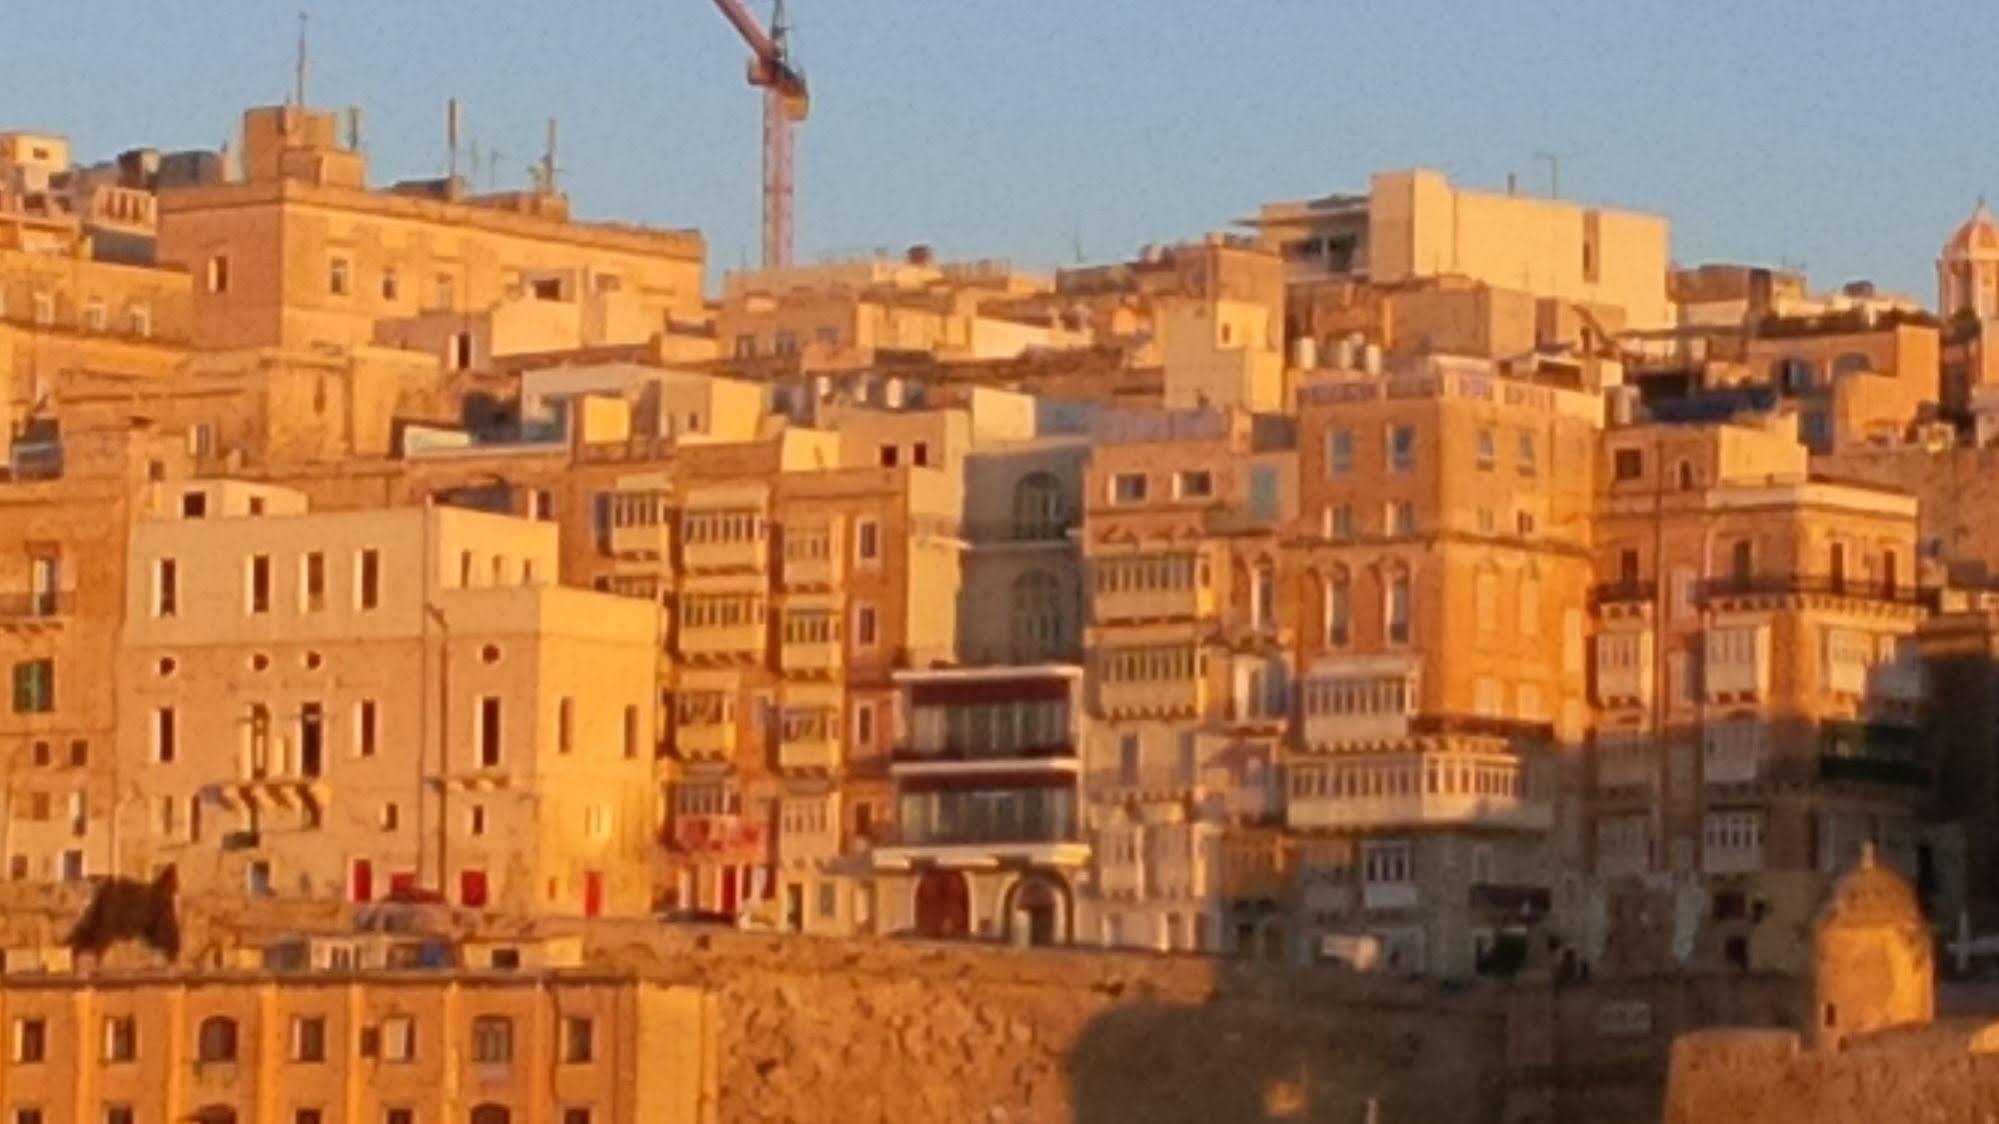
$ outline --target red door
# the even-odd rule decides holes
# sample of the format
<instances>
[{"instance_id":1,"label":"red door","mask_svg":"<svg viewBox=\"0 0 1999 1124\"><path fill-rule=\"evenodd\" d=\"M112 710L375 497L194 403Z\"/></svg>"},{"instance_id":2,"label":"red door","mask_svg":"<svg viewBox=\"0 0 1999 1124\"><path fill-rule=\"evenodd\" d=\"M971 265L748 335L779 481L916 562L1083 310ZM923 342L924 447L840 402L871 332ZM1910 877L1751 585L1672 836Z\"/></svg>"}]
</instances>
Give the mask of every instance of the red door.
<instances>
[{"instance_id":1,"label":"red door","mask_svg":"<svg viewBox=\"0 0 1999 1124\"><path fill-rule=\"evenodd\" d=\"M584 876L583 907L585 917L596 917L601 914L603 903L603 887L601 871L586 871Z\"/></svg>"},{"instance_id":2,"label":"red door","mask_svg":"<svg viewBox=\"0 0 1999 1124\"><path fill-rule=\"evenodd\" d=\"M720 868L720 893L719 912L734 916L737 904L736 867L732 865Z\"/></svg>"},{"instance_id":3,"label":"red door","mask_svg":"<svg viewBox=\"0 0 1999 1124\"><path fill-rule=\"evenodd\" d=\"M969 932L970 906L969 886L964 875L958 871L933 869L927 871L919 878L915 893L916 927L920 935L932 938L964 937Z\"/></svg>"},{"instance_id":4,"label":"red door","mask_svg":"<svg viewBox=\"0 0 1999 1124\"><path fill-rule=\"evenodd\" d=\"M460 892L461 904L467 907L483 907L488 902L488 887L486 871L469 869L461 872L461 881Z\"/></svg>"},{"instance_id":5,"label":"red door","mask_svg":"<svg viewBox=\"0 0 1999 1124\"><path fill-rule=\"evenodd\" d=\"M412 871L399 871L390 873L389 884L389 893L392 898L401 899L412 895L417 887L416 873Z\"/></svg>"},{"instance_id":6,"label":"red door","mask_svg":"<svg viewBox=\"0 0 1999 1124\"><path fill-rule=\"evenodd\" d=\"M350 883L351 901L358 903L366 903L373 900L372 864L368 859L355 859L351 861L350 874Z\"/></svg>"}]
</instances>

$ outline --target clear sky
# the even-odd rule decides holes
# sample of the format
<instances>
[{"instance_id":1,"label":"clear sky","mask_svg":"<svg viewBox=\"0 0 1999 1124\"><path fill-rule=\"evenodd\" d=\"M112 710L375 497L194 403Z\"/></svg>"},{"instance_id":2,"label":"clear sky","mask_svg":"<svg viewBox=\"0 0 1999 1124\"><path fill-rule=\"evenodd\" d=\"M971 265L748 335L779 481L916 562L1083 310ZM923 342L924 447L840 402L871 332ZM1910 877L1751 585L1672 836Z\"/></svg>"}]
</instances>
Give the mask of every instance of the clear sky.
<instances>
[{"instance_id":1,"label":"clear sky","mask_svg":"<svg viewBox=\"0 0 1999 1124\"><path fill-rule=\"evenodd\" d=\"M1999 148L1987 134L1998 77L1999 5L1986 0L1611 0L1535 4L1488 0L791 0L797 51L814 89L813 115L800 136L800 258L931 241L946 255L1007 257L1032 266L1128 256L1140 245L1218 229L1264 200L1363 188L1370 170L1423 163L1469 183L1546 190L1550 176L1537 150L1562 154L1562 194L1670 214L1677 259L1804 263L1820 287L1863 276L1932 301L1935 250L1982 192L1999 193ZM757 256L758 96L744 85L745 51L708 0L59 0L6 0L0 126L65 131L89 160L135 145L217 147L244 106L281 101L290 89L297 9L312 11L310 101L363 107L365 143L377 181L441 172L445 98L461 97L469 136L502 156L502 181L523 182L549 116L560 119L560 162L579 215L702 228L718 267Z\"/></svg>"}]
</instances>

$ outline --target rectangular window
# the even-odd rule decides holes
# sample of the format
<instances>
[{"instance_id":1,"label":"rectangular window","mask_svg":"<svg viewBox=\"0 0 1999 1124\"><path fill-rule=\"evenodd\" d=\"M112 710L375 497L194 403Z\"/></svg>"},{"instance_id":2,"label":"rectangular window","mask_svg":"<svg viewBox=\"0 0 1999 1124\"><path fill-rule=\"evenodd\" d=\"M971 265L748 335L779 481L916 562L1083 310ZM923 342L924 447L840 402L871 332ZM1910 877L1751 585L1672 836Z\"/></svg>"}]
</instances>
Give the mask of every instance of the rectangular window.
<instances>
[{"instance_id":1,"label":"rectangular window","mask_svg":"<svg viewBox=\"0 0 1999 1124\"><path fill-rule=\"evenodd\" d=\"M875 520L860 520L856 526L856 558L864 563L873 562L880 558L880 541L879 525Z\"/></svg>"},{"instance_id":2,"label":"rectangular window","mask_svg":"<svg viewBox=\"0 0 1999 1124\"><path fill-rule=\"evenodd\" d=\"M473 805L467 811L467 833L476 837L485 834L487 821L486 810L483 805Z\"/></svg>"},{"instance_id":3,"label":"rectangular window","mask_svg":"<svg viewBox=\"0 0 1999 1124\"><path fill-rule=\"evenodd\" d=\"M1398 574L1389 579L1386 597L1386 638L1390 643L1405 644L1409 642L1411 631L1411 587L1408 575Z\"/></svg>"},{"instance_id":4,"label":"rectangular window","mask_svg":"<svg viewBox=\"0 0 1999 1124\"><path fill-rule=\"evenodd\" d=\"M502 1016L480 1016L473 1019L472 1044L473 1059L477 1064L492 1065L505 1065L513 1059L513 1027L510 1019Z\"/></svg>"},{"instance_id":5,"label":"rectangular window","mask_svg":"<svg viewBox=\"0 0 1999 1124\"><path fill-rule=\"evenodd\" d=\"M209 293L219 294L228 292L230 279L230 260L227 255L217 254L208 259L206 271L206 288Z\"/></svg>"},{"instance_id":6,"label":"rectangular window","mask_svg":"<svg viewBox=\"0 0 1999 1124\"><path fill-rule=\"evenodd\" d=\"M135 1124L134 1110L130 1105L114 1104L105 1106L103 1118L103 1124Z\"/></svg>"},{"instance_id":7,"label":"rectangular window","mask_svg":"<svg viewBox=\"0 0 1999 1124\"><path fill-rule=\"evenodd\" d=\"M623 750L625 758L630 759L638 757L642 733L640 726L640 713L637 705L626 705L623 711Z\"/></svg>"},{"instance_id":8,"label":"rectangular window","mask_svg":"<svg viewBox=\"0 0 1999 1124\"><path fill-rule=\"evenodd\" d=\"M1415 464L1416 431L1414 426L1403 424L1389 425L1386 432L1386 470L1394 474L1406 474L1414 471Z\"/></svg>"},{"instance_id":9,"label":"rectangular window","mask_svg":"<svg viewBox=\"0 0 1999 1124\"><path fill-rule=\"evenodd\" d=\"M294 1111L293 1124L325 1124L322 1110L318 1108L300 1108Z\"/></svg>"},{"instance_id":10,"label":"rectangular window","mask_svg":"<svg viewBox=\"0 0 1999 1124\"><path fill-rule=\"evenodd\" d=\"M1177 473L1175 477L1176 499L1205 499L1213 496L1214 490L1212 474L1206 470L1184 470Z\"/></svg>"},{"instance_id":11,"label":"rectangular window","mask_svg":"<svg viewBox=\"0 0 1999 1124\"><path fill-rule=\"evenodd\" d=\"M1614 451L1613 456L1614 478L1619 481L1637 480L1643 473L1643 451L1636 448L1622 448Z\"/></svg>"},{"instance_id":12,"label":"rectangular window","mask_svg":"<svg viewBox=\"0 0 1999 1124\"><path fill-rule=\"evenodd\" d=\"M42 658L16 662L13 666L13 709L16 714L47 713L55 710L55 666L52 658Z\"/></svg>"},{"instance_id":13,"label":"rectangular window","mask_svg":"<svg viewBox=\"0 0 1999 1124\"><path fill-rule=\"evenodd\" d=\"M161 558L156 560L154 568L153 615L157 618L173 618L177 613L178 596L177 563L174 558Z\"/></svg>"},{"instance_id":14,"label":"rectangular window","mask_svg":"<svg viewBox=\"0 0 1999 1124\"><path fill-rule=\"evenodd\" d=\"M1409 501L1393 501L1387 504L1385 533L1392 536L1405 536L1415 533L1415 516L1413 503Z\"/></svg>"},{"instance_id":15,"label":"rectangular window","mask_svg":"<svg viewBox=\"0 0 1999 1124\"><path fill-rule=\"evenodd\" d=\"M570 697L564 697L558 701L558 711L557 752L563 754L568 754L574 751L575 731L575 700Z\"/></svg>"},{"instance_id":16,"label":"rectangular window","mask_svg":"<svg viewBox=\"0 0 1999 1124\"><path fill-rule=\"evenodd\" d=\"M1141 744L1138 734L1123 734L1119 741L1119 783L1128 786L1136 786L1139 782L1141 763Z\"/></svg>"},{"instance_id":17,"label":"rectangular window","mask_svg":"<svg viewBox=\"0 0 1999 1124\"><path fill-rule=\"evenodd\" d=\"M271 596L271 561L269 555L253 555L248 562L246 597L247 611L252 614L264 614L270 612Z\"/></svg>"},{"instance_id":18,"label":"rectangular window","mask_svg":"<svg viewBox=\"0 0 1999 1124\"><path fill-rule=\"evenodd\" d=\"M878 641L878 630L877 611L873 605L862 604L855 607L855 643L857 648L872 648Z\"/></svg>"},{"instance_id":19,"label":"rectangular window","mask_svg":"<svg viewBox=\"0 0 1999 1124\"><path fill-rule=\"evenodd\" d=\"M351 280L351 263L345 256L331 257L328 264L328 289L330 294L338 296L349 295Z\"/></svg>"},{"instance_id":20,"label":"rectangular window","mask_svg":"<svg viewBox=\"0 0 1999 1124\"><path fill-rule=\"evenodd\" d=\"M45 1061L47 1041L47 1026L45 1020L38 1018L17 1018L14 1023L13 1058L16 1063L39 1063Z\"/></svg>"},{"instance_id":21,"label":"rectangular window","mask_svg":"<svg viewBox=\"0 0 1999 1124\"><path fill-rule=\"evenodd\" d=\"M563 1019L563 1061L568 1064L578 1064L590 1062L594 1057L594 1023L591 1018L582 1016L568 1016Z\"/></svg>"},{"instance_id":22,"label":"rectangular window","mask_svg":"<svg viewBox=\"0 0 1999 1124\"><path fill-rule=\"evenodd\" d=\"M1489 429L1481 429L1477 432L1476 445L1476 467L1483 472L1493 470L1496 460L1496 441L1493 431Z\"/></svg>"},{"instance_id":23,"label":"rectangular window","mask_svg":"<svg viewBox=\"0 0 1999 1124\"><path fill-rule=\"evenodd\" d=\"M200 519L205 518L207 511L207 496L205 492L199 491L189 491L182 496L181 507L182 519Z\"/></svg>"},{"instance_id":24,"label":"rectangular window","mask_svg":"<svg viewBox=\"0 0 1999 1124\"><path fill-rule=\"evenodd\" d=\"M592 1124L592 1111L587 1107L568 1107L563 1110L562 1124Z\"/></svg>"},{"instance_id":25,"label":"rectangular window","mask_svg":"<svg viewBox=\"0 0 1999 1124\"><path fill-rule=\"evenodd\" d=\"M911 456L912 464L916 466L929 466L928 448L926 442L917 442L912 445Z\"/></svg>"},{"instance_id":26,"label":"rectangular window","mask_svg":"<svg viewBox=\"0 0 1999 1124\"><path fill-rule=\"evenodd\" d=\"M1538 471L1538 460L1536 436L1532 431L1523 430L1518 435L1518 454L1519 472L1523 475L1535 475Z\"/></svg>"},{"instance_id":27,"label":"rectangular window","mask_svg":"<svg viewBox=\"0 0 1999 1124\"><path fill-rule=\"evenodd\" d=\"M380 555L378 550L371 548L361 550L357 556L356 579L356 608L363 610L371 610L377 608L380 602Z\"/></svg>"},{"instance_id":28,"label":"rectangular window","mask_svg":"<svg viewBox=\"0 0 1999 1124\"><path fill-rule=\"evenodd\" d=\"M387 269L382 273L380 290L382 299L386 301L396 301L399 297L399 275L395 269Z\"/></svg>"},{"instance_id":29,"label":"rectangular window","mask_svg":"<svg viewBox=\"0 0 1999 1124\"><path fill-rule=\"evenodd\" d=\"M476 732L480 768L498 768L501 761L502 733L502 699L493 695L480 698L477 716L478 728Z\"/></svg>"},{"instance_id":30,"label":"rectangular window","mask_svg":"<svg viewBox=\"0 0 1999 1124\"><path fill-rule=\"evenodd\" d=\"M855 710L855 728L854 739L857 746L873 747L875 739L875 709L872 703L857 703Z\"/></svg>"},{"instance_id":31,"label":"rectangular window","mask_svg":"<svg viewBox=\"0 0 1999 1124\"><path fill-rule=\"evenodd\" d=\"M1148 479L1144 473L1120 473L1113 476L1110 500L1113 504L1132 504L1143 503L1147 498L1147 489Z\"/></svg>"},{"instance_id":32,"label":"rectangular window","mask_svg":"<svg viewBox=\"0 0 1999 1124\"><path fill-rule=\"evenodd\" d=\"M301 611L309 613L322 611L325 607L325 590L326 580L325 557L322 552L312 551L303 555L301 561L300 590Z\"/></svg>"},{"instance_id":33,"label":"rectangular window","mask_svg":"<svg viewBox=\"0 0 1999 1124\"><path fill-rule=\"evenodd\" d=\"M1352 473L1354 458L1354 446L1352 430L1338 429L1327 432L1327 473L1329 477L1341 477Z\"/></svg>"},{"instance_id":34,"label":"rectangular window","mask_svg":"<svg viewBox=\"0 0 1999 1124\"><path fill-rule=\"evenodd\" d=\"M298 1062L317 1063L326 1061L326 1019L322 1016L295 1016L291 1022L291 1059Z\"/></svg>"},{"instance_id":35,"label":"rectangular window","mask_svg":"<svg viewBox=\"0 0 1999 1124\"><path fill-rule=\"evenodd\" d=\"M375 700L365 699L356 702L354 713L354 751L357 757L371 757L376 754L378 746L378 707Z\"/></svg>"},{"instance_id":36,"label":"rectangular window","mask_svg":"<svg viewBox=\"0 0 1999 1124\"><path fill-rule=\"evenodd\" d=\"M380 1029L380 1050L383 1060L393 1062L410 1062L416 1058L416 1040L414 1019L407 1017L393 1017L383 1020Z\"/></svg>"},{"instance_id":37,"label":"rectangular window","mask_svg":"<svg viewBox=\"0 0 1999 1124\"><path fill-rule=\"evenodd\" d=\"M1344 504L1327 508L1325 514L1325 529L1326 537L1336 540L1346 540L1354 538L1355 530L1353 511L1350 505Z\"/></svg>"}]
</instances>

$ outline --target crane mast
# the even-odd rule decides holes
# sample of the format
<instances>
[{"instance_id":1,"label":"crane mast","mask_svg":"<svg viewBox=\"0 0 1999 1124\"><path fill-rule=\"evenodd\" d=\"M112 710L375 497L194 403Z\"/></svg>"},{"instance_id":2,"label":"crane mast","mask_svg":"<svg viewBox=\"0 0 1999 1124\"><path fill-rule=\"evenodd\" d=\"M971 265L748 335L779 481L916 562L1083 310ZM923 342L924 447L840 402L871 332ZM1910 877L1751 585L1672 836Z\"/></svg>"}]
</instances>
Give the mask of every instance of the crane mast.
<instances>
[{"instance_id":1,"label":"crane mast","mask_svg":"<svg viewBox=\"0 0 1999 1124\"><path fill-rule=\"evenodd\" d=\"M789 29L784 0L776 0L769 31L763 30L742 0L713 0L752 52L747 73L749 85L763 90L762 261L766 269L788 266L792 259L795 160L794 131L809 113L809 96L804 73L791 62L788 46Z\"/></svg>"}]
</instances>

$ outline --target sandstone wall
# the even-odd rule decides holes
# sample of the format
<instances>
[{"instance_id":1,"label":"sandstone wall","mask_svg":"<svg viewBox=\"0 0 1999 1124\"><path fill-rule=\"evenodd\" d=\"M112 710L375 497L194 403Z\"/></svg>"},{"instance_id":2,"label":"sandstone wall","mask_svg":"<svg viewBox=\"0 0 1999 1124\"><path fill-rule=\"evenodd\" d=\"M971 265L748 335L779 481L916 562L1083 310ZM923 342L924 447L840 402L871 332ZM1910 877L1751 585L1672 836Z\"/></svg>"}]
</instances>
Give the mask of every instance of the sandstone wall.
<instances>
[{"instance_id":1,"label":"sandstone wall","mask_svg":"<svg viewBox=\"0 0 1999 1124\"><path fill-rule=\"evenodd\" d=\"M1795 1032L1719 1030L1687 1036L1674 1044L1665 1124L1704 1124L1715 1120L1751 1124L1878 1124L1889 1121L1911 1124L1984 1124L1999 1116L1999 1054L1968 1052L1966 1038L1943 1026L1906 1033L1890 1033L1844 1052L1805 1052Z\"/></svg>"},{"instance_id":2,"label":"sandstone wall","mask_svg":"<svg viewBox=\"0 0 1999 1124\"><path fill-rule=\"evenodd\" d=\"M1382 1121L1498 1121L1504 1100L1503 1014L1488 996L1446 996L1431 988L1325 972L1298 973L1200 957L1034 951L884 941L858 942L659 931L633 930L618 959L651 960L662 974L708 983L720 994L720 1119L731 1122L821 1121L1030 1122L1363 1121L1372 1097Z\"/></svg>"}]
</instances>

